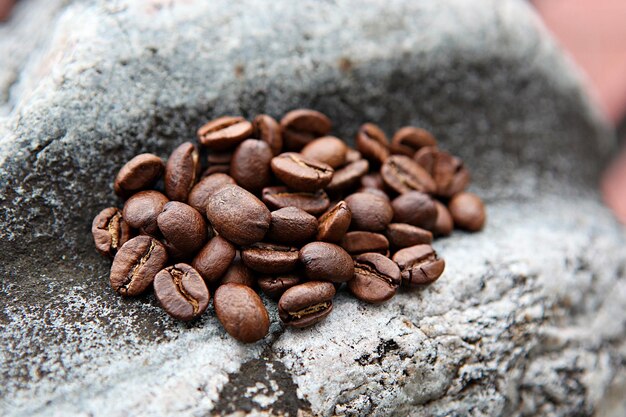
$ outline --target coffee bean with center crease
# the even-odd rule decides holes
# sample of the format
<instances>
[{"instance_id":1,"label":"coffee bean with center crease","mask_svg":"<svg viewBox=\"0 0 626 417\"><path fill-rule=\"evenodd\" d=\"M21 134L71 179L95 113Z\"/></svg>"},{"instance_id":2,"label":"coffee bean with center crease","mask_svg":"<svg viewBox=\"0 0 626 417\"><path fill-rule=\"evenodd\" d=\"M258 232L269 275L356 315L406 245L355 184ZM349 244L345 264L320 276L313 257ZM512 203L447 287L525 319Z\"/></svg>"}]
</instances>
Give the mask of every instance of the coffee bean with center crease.
<instances>
[{"instance_id":1,"label":"coffee bean with center crease","mask_svg":"<svg viewBox=\"0 0 626 417\"><path fill-rule=\"evenodd\" d=\"M208 167L202 174L201 178L217 173L230 174L230 166L234 151L230 150L231 151L220 151L222 152L212 151L207 156Z\"/></svg>"},{"instance_id":2,"label":"coffee bean with center crease","mask_svg":"<svg viewBox=\"0 0 626 417\"><path fill-rule=\"evenodd\" d=\"M153 282L155 275L166 265L168 258L165 247L155 239L149 236L141 235L130 240L119 249L112 263L110 274L110 283L112 288L119 294L126 296L135 296L144 292Z\"/></svg>"},{"instance_id":3,"label":"coffee bean with center crease","mask_svg":"<svg viewBox=\"0 0 626 417\"><path fill-rule=\"evenodd\" d=\"M196 210L187 204L176 201L172 201L165 204L162 211L158 216L157 220L159 228L165 240L177 250L184 258L191 257L203 246L207 238L207 226L203 216ZM175 258L178 256L171 256Z\"/></svg>"},{"instance_id":4,"label":"coffee bean with center crease","mask_svg":"<svg viewBox=\"0 0 626 417\"><path fill-rule=\"evenodd\" d=\"M384 182L389 188L400 194L412 191L418 191L433 194L436 190L436 185L429 173L416 162L408 157L403 155L391 155L385 162L381 168L380 172Z\"/></svg>"},{"instance_id":5,"label":"coffee bean with center crease","mask_svg":"<svg viewBox=\"0 0 626 417\"><path fill-rule=\"evenodd\" d=\"M344 165L345 164L348 147L341 139L333 136L325 136L315 140L306 145L300 152L305 158L324 163L335 169Z\"/></svg>"},{"instance_id":6,"label":"coffee bean with center crease","mask_svg":"<svg viewBox=\"0 0 626 417\"><path fill-rule=\"evenodd\" d=\"M101 211L94 219L92 223L92 233L96 248L101 255L111 258L113 258L117 252L131 237L131 231L130 227L124 219L120 210L115 207L109 207ZM316 233L316 228L313 233Z\"/></svg>"},{"instance_id":7,"label":"coffee bean with center crease","mask_svg":"<svg viewBox=\"0 0 626 417\"><path fill-rule=\"evenodd\" d=\"M269 145L265 142L254 139L248 139L239 144L233 155L230 166L230 174L236 181L239 186L255 194L259 193L262 189L270 184L271 180L271 174L270 163L273 157L272 151Z\"/></svg>"},{"instance_id":8,"label":"coffee bean with center crease","mask_svg":"<svg viewBox=\"0 0 626 417\"><path fill-rule=\"evenodd\" d=\"M402 249L395 253L392 260L397 263L400 269L403 283L408 286L413 287L432 283L440 277L445 267L445 261L439 258L434 250L430 245L423 244Z\"/></svg>"},{"instance_id":9,"label":"coffee bean with center crease","mask_svg":"<svg viewBox=\"0 0 626 417\"><path fill-rule=\"evenodd\" d=\"M265 295L274 300L277 301L287 289L299 284L303 280L298 275L290 274L292 275L268 276L260 277L257 282L259 287Z\"/></svg>"},{"instance_id":10,"label":"coffee bean with center crease","mask_svg":"<svg viewBox=\"0 0 626 417\"><path fill-rule=\"evenodd\" d=\"M278 302L278 310L279 316L283 323L289 326L300 328L306 327L319 322L329 315L333 307L333 299L336 290L332 283L319 281L310 281L292 287L286 290Z\"/></svg>"},{"instance_id":11,"label":"coffee bean with center crease","mask_svg":"<svg viewBox=\"0 0 626 417\"><path fill-rule=\"evenodd\" d=\"M262 194L263 201L270 209L275 210L291 206L299 208L315 216L320 215L329 208L330 201L326 193L322 189L311 193L305 192L291 191L286 187L276 186L274 187L267 187L263 189Z\"/></svg>"},{"instance_id":12,"label":"coffee bean with center crease","mask_svg":"<svg viewBox=\"0 0 626 417\"><path fill-rule=\"evenodd\" d=\"M377 126L371 123L365 123L360 127L356 137L356 144L357 148L365 158L377 165L383 164L389 156L389 142L384 132Z\"/></svg>"},{"instance_id":13,"label":"coffee bean with center crease","mask_svg":"<svg viewBox=\"0 0 626 417\"><path fill-rule=\"evenodd\" d=\"M198 272L191 266L183 263L179 263L161 270L154 279L154 289L155 295L163 309L171 316L179 320L185 321L189 321L198 317L207 309L210 296L209 291L204 281Z\"/></svg>"},{"instance_id":14,"label":"coffee bean with center crease","mask_svg":"<svg viewBox=\"0 0 626 417\"><path fill-rule=\"evenodd\" d=\"M309 279L334 282L345 282L351 279L354 273L354 265L351 257L344 249L337 245L325 242L312 242L301 248L299 257L301 262L304 266L306 275Z\"/></svg>"},{"instance_id":15,"label":"coffee bean with center crease","mask_svg":"<svg viewBox=\"0 0 626 417\"><path fill-rule=\"evenodd\" d=\"M163 174L165 167L164 162L157 156L149 153L145 153L136 156L126 163L120 170L114 182L114 190L116 194L124 198L129 196L138 191L152 187Z\"/></svg>"},{"instance_id":16,"label":"coffee bean with center crease","mask_svg":"<svg viewBox=\"0 0 626 417\"><path fill-rule=\"evenodd\" d=\"M345 234L339 245L344 248L350 255L355 256L364 253L374 252L387 255L389 251L389 241L385 236L379 233L360 231L353 231Z\"/></svg>"},{"instance_id":17,"label":"coffee bean with center crease","mask_svg":"<svg viewBox=\"0 0 626 417\"><path fill-rule=\"evenodd\" d=\"M358 299L366 302L375 303L380 303L388 300L394 296L401 283L401 278L400 271L396 263L385 256L377 253L366 253L355 257L355 271L354 278L348 282L348 290Z\"/></svg>"},{"instance_id":18,"label":"coffee bean with center crease","mask_svg":"<svg viewBox=\"0 0 626 417\"><path fill-rule=\"evenodd\" d=\"M197 133L198 139L201 145L212 150L221 151L233 148L246 138L250 137L253 131L253 125L241 117L225 116L213 120L207 123L200 128Z\"/></svg>"},{"instance_id":19,"label":"coffee bean with center crease","mask_svg":"<svg viewBox=\"0 0 626 417\"><path fill-rule=\"evenodd\" d=\"M138 229L141 234L157 235L159 231L157 221L157 217L161 212L165 204L169 201L167 197L159 192L150 190L151 191L142 191L135 194L127 200L124 206L122 216L131 228Z\"/></svg>"},{"instance_id":20,"label":"coffee bean with center crease","mask_svg":"<svg viewBox=\"0 0 626 417\"><path fill-rule=\"evenodd\" d=\"M206 206L208 202L208 198L216 191L224 185L232 184L236 184L235 180L227 174L221 173L215 173L201 179L192 189L188 197L188 204L203 214L206 212Z\"/></svg>"},{"instance_id":21,"label":"coffee bean with center crease","mask_svg":"<svg viewBox=\"0 0 626 417\"><path fill-rule=\"evenodd\" d=\"M233 245L221 236L215 236L207 242L194 258L191 265L198 271L208 284L216 284L225 273L231 264L237 251Z\"/></svg>"},{"instance_id":22,"label":"coffee bean with center crease","mask_svg":"<svg viewBox=\"0 0 626 417\"><path fill-rule=\"evenodd\" d=\"M420 149L427 146L436 146L437 142L433 135L429 132L423 129L410 126L407 126L400 129L394 134L390 147L392 153L405 155L412 158L416 152Z\"/></svg>"},{"instance_id":23,"label":"coffee bean with center crease","mask_svg":"<svg viewBox=\"0 0 626 417\"><path fill-rule=\"evenodd\" d=\"M383 231L391 221L394 216L392 207L387 199L380 196L368 193L356 193L348 196L345 200L352 214L351 228L355 230L372 231Z\"/></svg>"},{"instance_id":24,"label":"coffee bean with center crease","mask_svg":"<svg viewBox=\"0 0 626 417\"><path fill-rule=\"evenodd\" d=\"M351 223L352 215L350 210L345 201L341 201L320 217L318 225L318 231L316 239L320 241L335 243L339 242L347 232Z\"/></svg>"},{"instance_id":25,"label":"coffee bean with center crease","mask_svg":"<svg viewBox=\"0 0 626 417\"><path fill-rule=\"evenodd\" d=\"M266 274L282 274L290 272L294 270L298 262L299 256L298 248L262 242L259 242L241 250L241 256L243 263L250 268L255 271Z\"/></svg>"},{"instance_id":26,"label":"coffee bean with center crease","mask_svg":"<svg viewBox=\"0 0 626 417\"><path fill-rule=\"evenodd\" d=\"M280 126L276 120L270 116L265 114L262 114L255 117L253 121L253 136L267 143L272 151L272 154L275 156L281 153L283 145L282 135Z\"/></svg>"},{"instance_id":27,"label":"coffee bean with center crease","mask_svg":"<svg viewBox=\"0 0 626 417\"><path fill-rule=\"evenodd\" d=\"M165 174L165 192L169 199L177 201L186 202L189 193L195 184L200 173L201 165L199 161L199 155L195 145L190 142L186 142L177 147L172 153L167 162Z\"/></svg>"},{"instance_id":28,"label":"coffee bean with center crease","mask_svg":"<svg viewBox=\"0 0 626 417\"><path fill-rule=\"evenodd\" d=\"M317 232L318 222L316 218L312 215L303 210L296 207L286 207L281 209L271 212L271 221L269 230L266 236L267 239L275 242L296 245L313 240Z\"/></svg>"},{"instance_id":29,"label":"coffee bean with center crease","mask_svg":"<svg viewBox=\"0 0 626 417\"><path fill-rule=\"evenodd\" d=\"M244 264L238 251L230 265L223 276L220 281L220 285L231 283L241 284L252 288L256 285L256 280L252 270Z\"/></svg>"},{"instance_id":30,"label":"coffee bean with center crease","mask_svg":"<svg viewBox=\"0 0 626 417\"><path fill-rule=\"evenodd\" d=\"M484 205L481 199L475 194L468 192L463 192L454 196L450 201L448 207L454 223L456 227L470 231L478 231L483 228L486 220L486 213Z\"/></svg>"},{"instance_id":31,"label":"coffee bean with center crease","mask_svg":"<svg viewBox=\"0 0 626 417\"><path fill-rule=\"evenodd\" d=\"M334 170L327 164L306 158L297 153L287 152L274 157L271 161L271 168L276 177L293 190L308 192L313 192L323 188L331 181Z\"/></svg>"},{"instance_id":32,"label":"coffee bean with center crease","mask_svg":"<svg viewBox=\"0 0 626 417\"><path fill-rule=\"evenodd\" d=\"M442 203L436 200L435 199L435 204L438 212L437 216L437 220L433 229L434 236L447 236L451 234L454 227L453 219L447 207Z\"/></svg>"},{"instance_id":33,"label":"coffee bean with center crease","mask_svg":"<svg viewBox=\"0 0 626 417\"><path fill-rule=\"evenodd\" d=\"M433 235L430 231L405 223L393 223L388 225L386 231L386 235L391 245L395 249L399 249L420 244L428 244L432 243Z\"/></svg>"},{"instance_id":34,"label":"coffee bean with center crease","mask_svg":"<svg viewBox=\"0 0 626 417\"><path fill-rule=\"evenodd\" d=\"M245 246L262 240L269 229L271 218L270 211L261 201L248 191L236 185L226 185L210 196L206 211L207 217L217 232L228 240L236 244Z\"/></svg>"},{"instance_id":35,"label":"coffee bean with center crease","mask_svg":"<svg viewBox=\"0 0 626 417\"><path fill-rule=\"evenodd\" d=\"M432 146L423 148L415 154L414 159L417 162L431 175L436 185L436 194L445 198L449 198L462 191L469 185L470 179L469 171L465 167L461 159Z\"/></svg>"},{"instance_id":36,"label":"coffee bean with center crease","mask_svg":"<svg viewBox=\"0 0 626 417\"><path fill-rule=\"evenodd\" d=\"M269 316L265 307L261 299L254 290L244 285L230 283L220 286L216 291L214 297L214 305L217 317L225 329L231 336L240 341L246 343L253 343L265 337L269 330Z\"/></svg>"},{"instance_id":37,"label":"coffee bean with center crease","mask_svg":"<svg viewBox=\"0 0 626 417\"><path fill-rule=\"evenodd\" d=\"M369 163L366 159L361 159L345 166L334 172L333 176L330 182L326 187L326 190L330 193L334 195L353 189L359 182L360 178L366 174L369 168Z\"/></svg>"},{"instance_id":38,"label":"coffee bean with center crease","mask_svg":"<svg viewBox=\"0 0 626 417\"><path fill-rule=\"evenodd\" d=\"M308 109L299 109L288 112L281 120L280 123L284 144L286 149L292 151L298 151L310 142L319 137L325 136L330 132L332 125L330 119L325 115L317 111Z\"/></svg>"},{"instance_id":39,"label":"coffee bean with center crease","mask_svg":"<svg viewBox=\"0 0 626 417\"><path fill-rule=\"evenodd\" d=\"M400 195L391 202L394 214L393 221L397 223L406 223L432 231L436 223L438 212L434 200L428 195L421 192L413 191Z\"/></svg>"}]
</instances>

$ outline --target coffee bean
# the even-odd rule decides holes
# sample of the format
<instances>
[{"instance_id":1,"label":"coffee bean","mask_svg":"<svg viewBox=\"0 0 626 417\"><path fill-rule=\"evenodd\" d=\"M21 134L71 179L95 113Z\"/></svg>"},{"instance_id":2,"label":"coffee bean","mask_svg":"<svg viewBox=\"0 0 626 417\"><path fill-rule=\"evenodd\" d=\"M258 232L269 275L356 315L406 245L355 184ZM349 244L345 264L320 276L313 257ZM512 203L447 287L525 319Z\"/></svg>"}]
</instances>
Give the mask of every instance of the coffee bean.
<instances>
[{"instance_id":1,"label":"coffee bean","mask_svg":"<svg viewBox=\"0 0 626 417\"><path fill-rule=\"evenodd\" d=\"M393 221L397 223L405 223L432 231L437 221L437 209L434 200L428 195L424 193L415 191L411 191L400 195L391 202L394 214Z\"/></svg>"},{"instance_id":2,"label":"coffee bean","mask_svg":"<svg viewBox=\"0 0 626 417\"><path fill-rule=\"evenodd\" d=\"M385 200L389 202L389 196L383 191L377 188L366 187L362 187L357 190L357 193L368 193L376 196Z\"/></svg>"},{"instance_id":3,"label":"coffee bean","mask_svg":"<svg viewBox=\"0 0 626 417\"><path fill-rule=\"evenodd\" d=\"M316 138L324 136L330 132L332 125L330 119L326 116L318 111L307 109L299 109L288 112L281 120L280 123L282 130L284 144L287 150L298 151Z\"/></svg>"},{"instance_id":4,"label":"coffee bean","mask_svg":"<svg viewBox=\"0 0 626 417\"><path fill-rule=\"evenodd\" d=\"M177 201L186 202L189 193L195 184L201 169L198 152L195 146L190 141L182 144L173 151L167 162L165 174L165 192L169 199Z\"/></svg>"},{"instance_id":5,"label":"coffee bean","mask_svg":"<svg viewBox=\"0 0 626 417\"><path fill-rule=\"evenodd\" d=\"M177 254L183 258L191 258L203 246L207 238L207 226L203 216L196 210L187 204L176 201L172 201L165 204L162 211L157 218L158 227L166 241L177 250ZM171 257L181 259L180 257L170 253Z\"/></svg>"},{"instance_id":6,"label":"coffee bean","mask_svg":"<svg viewBox=\"0 0 626 417\"><path fill-rule=\"evenodd\" d=\"M281 275L276 277L266 276L259 278L257 282L260 288L266 296L276 301L280 300L279 299L286 290L298 284L303 280L297 275L291 275Z\"/></svg>"},{"instance_id":7,"label":"coffee bean","mask_svg":"<svg viewBox=\"0 0 626 417\"><path fill-rule=\"evenodd\" d=\"M432 243L433 235L430 231L405 223L393 223L388 225L386 232L386 235L391 245L395 249L399 249L420 244L428 244Z\"/></svg>"},{"instance_id":8,"label":"coffee bean","mask_svg":"<svg viewBox=\"0 0 626 417\"><path fill-rule=\"evenodd\" d=\"M463 192L455 195L450 201L448 207L455 226L459 228L474 232L481 230L484 226L486 219L486 213L484 205L481 199L475 194L468 192Z\"/></svg>"},{"instance_id":9,"label":"coffee bean","mask_svg":"<svg viewBox=\"0 0 626 417\"><path fill-rule=\"evenodd\" d=\"M332 311L333 305L332 300L335 294L335 288L333 284L328 282L314 281L310 281L292 287L286 290L278 302L278 310L279 316L285 325L300 328L306 327L319 322L325 318Z\"/></svg>"},{"instance_id":10,"label":"coffee bean","mask_svg":"<svg viewBox=\"0 0 626 417\"><path fill-rule=\"evenodd\" d=\"M313 240L317 232L318 222L316 218L312 215L303 210L296 207L286 207L281 209L271 212L271 221L269 230L266 236L267 239L275 242L296 245Z\"/></svg>"},{"instance_id":11,"label":"coffee bean","mask_svg":"<svg viewBox=\"0 0 626 417\"><path fill-rule=\"evenodd\" d=\"M412 287L428 284L433 282L441 276L445 267L445 263L443 259L438 258L436 253L430 245L423 244L402 249L395 253L392 260L397 263L400 268L403 284Z\"/></svg>"},{"instance_id":12,"label":"coffee bean","mask_svg":"<svg viewBox=\"0 0 626 417\"><path fill-rule=\"evenodd\" d=\"M362 231L355 231L346 233L339 245L345 249L350 255L354 256L365 253L373 252L385 255L389 254L389 241L384 235L377 233Z\"/></svg>"},{"instance_id":13,"label":"coffee bean","mask_svg":"<svg viewBox=\"0 0 626 417\"><path fill-rule=\"evenodd\" d=\"M362 159L362 154L358 151L352 148L348 148L347 152L346 153L345 165L355 162Z\"/></svg>"},{"instance_id":14,"label":"coffee bean","mask_svg":"<svg viewBox=\"0 0 626 417\"><path fill-rule=\"evenodd\" d=\"M326 187L326 189L329 193L336 194L349 190L356 186L362 176L366 174L369 169L369 163L366 159L361 159L345 166L334 172L334 174L330 182Z\"/></svg>"},{"instance_id":15,"label":"coffee bean","mask_svg":"<svg viewBox=\"0 0 626 417\"><path fill-rule=\"evenodd\" d=\"M208 308L210 294L208 289L199 273L189 265L183 263L179 263L161 270L154 279L154 289L155 295L163 309L171 316L179 320L185 321L189 321L198 317Z\"/></svg>"},{"instance_id":16,"label":"coffee bean","mask_svg":"<svg viewBox=\"0 0 626 417\"><path fill-rule=\"evenodd\" d=\"M330 203L328 196L322 189L312 193L291 191L286 187L279 186L277 187L267 187L263 189L262 194L263 201L270 209L275 210L287 207L297 207L315 216L322 214L329 207Z\"/></svg>"},{"instance_id":17,"label":"coffee bean","mask_svg":"<svg viewBox=\"0 0 626 417\"><path fill-rule=\"evenodd\" d=\"M351 228L355 230L372 231L380 231L384 230L394 217L394 213L388 199L369 193L354 193L344 199L352 214Z\"/></svg>"},{"instance_id":18,"label":"coffee bean","mask_svg":"<svg viewBox=\"0 0 626 417\"><path fill-rule=\"evenodd\" d=\"M154 185L163 174L165 167L164 162L157 156L149 153L145 153L136 156L126 163L120 170L114 182L114 190L117 195L126 198L138 191L150 188Z\"/></svg>"},{"instance_id":19,"label":"coffee bean","mask_svg":"<svg viewBox=\"0 0 626 417\"><path fill-rule=\"evenodd\" d=\"M126 296L135 296L144 292L153 282L155 276L166 264L168 259L165 247L155 239L149 236L142 235L134 238L125 243L118 251L112 263L110 274L110 283L112 288L119 294Z\"/></svg>"},{"instance_id":20,"label":"coffee bean","mask_svg":"<svg viewBox=\"0 0 626 417\"><path fill-rule=\"evenodd\" d=\"M134 229L138 229L140 233L145 234L154 235L158 234L157 217L161 212L165 204L169 201L167 197L159 192L150 190L151 191L142 191L135 194L127 200L124 206L122 215L127 224Z\"/></svg>"},{"instance_id":21,"label":"coffee bean","mask_svg":"<svg viewBox=\"0 0 626 417\"><path fill-rule=\"evenodd\" d=\"M380 190L384 190L384 182L380 173L370 173L361 177L361 187L368 188L375 188Z\"/></svg>"},{"instance_id":22,"label":"coffee bean","mask_svg":"<svg viewBox=\"0 0 626 417\"><path fill-rule=\"evenodd\" d=\"M319 138L307 144L301 151L301 155L308 159L324 163L335 169L344 165L346 161L346 156L348 149L347 145L339 138L332 136L324 136L326 137Z\"/></svg>"},{"instance_id":23,"label":"coffee bean","mask_svg":"<svg viewBox=\"0 0 626 417\"><path fill-rule=\"evenodd\" d=\"M287 152L274 157L271 161L271 168L277 178L293 190L308 192L313 192L325 187L331 181L334 170L327 164L306 158L299 154L291 152Z\"/></svg>"},{"instance_id":24,"label":"coffee bean","mask_svg":"<svg viewBox=\"0 0 626 417\"><path fill-rule=\"evenodd\" d=\"M360 127L356 137L356 143L357 149L361 152L362 156L377 165L383 164L389 156L388 140L384 132L377 126L371 123L365 123Z\"/></svg>"},{"instance_id":25,"label":"coffee bean","mask_svg":"<svg viewBox=\"0 0 626 417\"><path fill-rule=\"evenodd\" d=\"M247 139L240 144L234 152L230 167L230 174L236 181L239 186L255 194L260 192L263 188L269 185L271 181L271 175L270 162L273 157L272 151L267 143L256 139Z\"/></svg>"},{"instance_id":26,"label":"coffee bean","mask_svg":"<svg viewBox=\"0 0 626 417\"><path fill-rule=\"evenodd\" d=\"M282 274L290 272L294 270L298 262L299 254L298 248L262 242L258 242L246 248L241 250L241 257L244 264L255 271L266 274Z\"/></svg>"},{"instance_id":27,"label":"coffee bean","mask_svg":"<svg viewBox=\"0 0 626 417\"><path fill-rule=\"evenodd\" d=\"M431 175L436 185L436 194L442 197L449 198L462 191L469 185L470 179L469 171L465 168L461 159L432 146L423 148L415 154L414 159L417 162Z\"/></svg>"},{"instance_id":28,"label":"coffee bean","mask_svg":"<svg viewBox=\"0 0 626 417\"><path fill-rule=\"evenodd\" d=\"M201 178L204 178L211 175L219 173L229 175L230 173L230 166L229 164L227 165L210 165L207 169L202 172Z\"/></svg>"},{"instance_id":29,"label":"coffee bean","mask_svg":"<svg viewBox=\"0 0 626 417\"><path fill-rule=\"evenodd\" d=\"M263 114L256 116L253 122L253 136L267 143L272 151L272 154L275 156L281 153L283 145L283 141L280 126L276 120L268 115Z\"/></svg>"},{"instance_id":30,"label":"coffee bean","mask_svg":"<svg viewBox=\"0 0 626 417\"><path fill-rule=\"evenodd\" d=\"M400 194L413 191L418 191L428 193L434 193L436 190L436 184L429 174L418 164L407 156L401 155L391 155L381 168L381 175L385 184L394 191Z\"/></svg>"},{"instance_id":31,"label":"coffee bean","mask_svg":"<svg viewBox=\"0 0 626 417\"><path fill-rule=\"evenodd\" d=\"M320 217L318 225L317 240L335 243L339 242L347 232L351 223L352 216L349 208L345 201L341 201Z\"/></svg>"},{"instance_id":32,"label":"coffee bean","mask_svg":"<svg viewBox=\"0 0 626 417\"><path fill-rule=\"evenodd\" d=\"M225 185L232 184L236 184L234 179L228 175L223 173L215 173L201 179L192 189L188 197L188 204L203 214L206 213L206 207L209 197L220 188Z\"/></svg>"},{"instance_id":33,"label":"coffee bean","mask_svg":"<svg viewBox=\"0 0 626 417\"><path fill-rule=\"evenodd\" d=\"M438 212L437 216L437 220L433 229L434 236L447 236L451 234L454 226L453 220L451 215L447 207L442 203L436 200L435 199L435 204Z\"/></svg>"},{"instance_id":34,"label":"coffee bean","mask_svg":"<svg viewBox=\"0 0 626 417\"><path fill-rule=\"evenodd\" d=\"M234 185L225 185L209 197L206 213L209 220L217 232L229 241L239 245L248 245L262 240L269 228L271 217L269 210L259 199L241 187Z\"/></svg>"},{"instance_id":35,"label":"coffee bean","mask_svg":"<svg viewBox=\"0 0 626 417\"><path fill-rule=\"evenodd\" d=\"M306 275L309 279L334 282L345 282L352 278L354 271L354 267L353 262L350 256L344 249L337 245L325 242L312 242L301 248L299 257L301 262L304 266Z\"/></svg>"},{"instance_id":36,"label":"coffee bean","mask_svg":"<svg viewBox=\"0 0 626 417\"><path fill-rule=\"evenodd\" d=\"M243 263L240 253L237 251L236 255L220 281L220 285L231 283L239 284L247 286L251 288L255 287L256 281L253 271Z\"/></svg>"},{"instance_id":37,"label":"coffee bean","mask_svg":"<svg viewBox=\"0 0 626 417\"><path fill-rule=\"evenodd\" d=\"M104 209L94 218L91 229L96 248L101 255L111 258L113 258L119 249L130 239L131 235L130 227L124 219L120 210L115 207L110 207ZM313 232L314 234L317 230L317 226Z\"/></svg>"},{"instance_id":38,"label":"coffee bean","mask_svg":"<svg viewBox=\"0 0 626 417\"><path fill-rule=\"evenodd\" d=\"M253 130L252 124L241 117L224 116L209 122L204 125L198 130L197 134L200 144L210 149L218 151L222 151L233 148L252 134Z\"/></svg>"},{"instance_id":39,"label":"coffee bean","mask_svg":"<svg viewBox=\"0 0 626 417\"><path fill-rule=\"evenodd\" d=\"M410 126L406 126L398 130L393 137L390 147L392 153L405 155L411 158L420 149L427 146L436 146L437 142L433 135L429 132L423 129Z\"/></svg>"},{"instance_id":40,"label":"coffee bean","mask_svg":"<svg viewBox=\"0 0 626 417\"><path fill-rule=\"evenodd\" d=\"M215 173L222 173L229 174L231 162L235 150L229 150L227 151L212 151L208 154L207 158L208 168L203 172L202 177L205 177Z\"/></svg>"},{"instance_id":41,"label":"coffee bean","mask_svg":"<svg viewBox=\"0 0 626 417\"><path fill-rule=\"evenodd\" d=\"M240 341L246 343L253 343L265 337L269 330L269 316L265 307L261 299L254 290L244 285L238 284L231 283L220 286L216 291L214 297L214 305L217 317L225 329L231 336Z\"/></svg>"},{"instance_id":42,"label":"coffee bean","mask_svg":"<svg viewBox=\"0 0 626 417\"><path fill-rule=\"evenodd\" d=\"M191 265L196 269L208 284L216 284L224 274L231 264L237 251L233 245L221 236L215 236L207 242L194 258Z\"/></svg>"},{"instance_id":43,"label":"coffee bean","mask_svg":"<svg viewBox=\"0 0 626 417\"><path fill-rule=\"evenodd\" d=\"M383 255L376 253L366 253L355 257L355 271L354 278L348 282L347 286L350 292L358 299L366 302L375 303L380 303L388 300L394 296L401 283L401 277L399 267L391 260Z\"/></svg>"}]
</instances>

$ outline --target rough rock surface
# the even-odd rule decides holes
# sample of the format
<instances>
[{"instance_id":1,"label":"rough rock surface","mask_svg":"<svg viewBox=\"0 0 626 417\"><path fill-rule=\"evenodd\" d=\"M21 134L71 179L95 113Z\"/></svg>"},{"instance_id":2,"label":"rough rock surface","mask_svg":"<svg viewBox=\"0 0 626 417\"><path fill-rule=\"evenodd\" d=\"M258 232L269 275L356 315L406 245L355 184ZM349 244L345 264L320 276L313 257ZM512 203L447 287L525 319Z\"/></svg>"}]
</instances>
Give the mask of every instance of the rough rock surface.
<instances>
[{"instance_id":1,"label":"rough rock surface","mask_svg":"<svg viewBox=\"0 0 626 417\"><path fill-rule=\"evenodd\" d=\"M526 2L509 0L341 1L199 1L131 0L74 2L25 0L19 6L23 22L1 28L0 53L12 51L0 65L0 185L0 214L0 414L5 415L279 415L624 415L626 324L625 240L622 230L601 205L594 190L597 176L614 142L583 93L578 75L539 24ZM322 324L303 331L284 330L273 306L271 336L251 347L232 341L219 326L212 309L194 324L173 323L157 306L153 296L129 301L116 296L107 286L108 263L95 253L89 233L91 218L105 205L119 204L112 193L112 177L123 162L143 150L165 155L204 121L219 114L281 114L294 107L312 107L327 113L336 123L335 134L350 140L361 121L375 121L388 131L408 123L430 128L446 148L462 156L474 174L474 189L488 199L488 229L477 235L459 233L435 244L448 263L444 277L425 290L402 293L387 304L374 307L340 294L333 314ZM12 50L15 39L34 32L20 50Z\"/></svg>"}]
</instances>

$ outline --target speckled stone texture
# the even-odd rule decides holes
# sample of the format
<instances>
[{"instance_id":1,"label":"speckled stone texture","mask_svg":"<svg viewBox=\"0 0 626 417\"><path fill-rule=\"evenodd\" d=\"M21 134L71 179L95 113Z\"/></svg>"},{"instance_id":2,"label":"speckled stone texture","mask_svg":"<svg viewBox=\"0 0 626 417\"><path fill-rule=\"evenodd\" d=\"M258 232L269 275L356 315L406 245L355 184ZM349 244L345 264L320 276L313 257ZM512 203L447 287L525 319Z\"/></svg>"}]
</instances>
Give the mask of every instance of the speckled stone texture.
<instances>
[{"instance_id":1,"label":"speckled stone texture","mask_svg":"<svg viewBox=\"0 0 626 417\"><path fill-rule=\"evenodd\" d=\"M19 21L0 28L0 274L0 414L8 416L245 415L453 416L460 415L580 415L623 416L625 410L626 362L626 248L623 230L602 206L595 190L598 175L614 145L612 136L582 91L580 77L544 30L526 2L513 0L321 1L94 0L85 2L24 0L18 4ZM165 157L175 145L190 138L203 121L222 114L254 115L263 112L278 116L295 107L311 107L327 113L335 123L335 133L349 141L363 121L379 123L387 132L410 123L432 130L445 148L463 157L474 174L474 190L487 199L489 218L485 232L473 235L458 232L434 245L447 262L447 270L437 283L420 291L404 292L383 306L371 306L339 294L332 316L313 328L296 331L280 326L274 304L267 301L273 322L268 338L254 345L242 345L225 335L211 309L198 322L183 325L168 318L151 295L135 300L120 299L107 285L109 263L95 253L89 231L92 218L103 207L119 203L112 191L112 178L121 165L138 152L154 152ZM28 34L28 41L16 49L17 39Z\"/></svg>"}]
</instances>

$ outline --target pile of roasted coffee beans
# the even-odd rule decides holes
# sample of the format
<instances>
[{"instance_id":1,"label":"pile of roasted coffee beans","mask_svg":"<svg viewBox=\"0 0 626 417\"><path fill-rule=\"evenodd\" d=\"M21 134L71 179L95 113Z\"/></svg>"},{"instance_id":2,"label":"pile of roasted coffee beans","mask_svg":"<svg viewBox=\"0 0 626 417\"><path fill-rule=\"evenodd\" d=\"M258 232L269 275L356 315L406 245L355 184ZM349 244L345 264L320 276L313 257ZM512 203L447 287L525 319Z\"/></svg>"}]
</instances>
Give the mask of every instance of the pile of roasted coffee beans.
<instances>
[{"instance_id":1,"label":"pile of roasted coffee beans","mask_svg":"<svg viewBox=\"0 0 626 417\"><path fill-rule=\"evenodd\" d=\"M230 335L243 342L255 342L268 334L269 316L256 288L278 303L279 317L286 326L305 327L321 321L332 311L334 293L344 287L359 300L378 304L392 298L400 286L417 287L432 283L442 274L445 265L430 245L434 237L449 235L455 226L469 231L481 230L485 222L485 209L479 197L465 191L471 177L460 159L438 148L435 138L425 130L414 127L401 127L389 142L383 130L368 122L358 129L355 151L340 139L330 135L331 121L323 113L301 108L288 113L278 122L269 115L260 115L250 122L241 117L221 117L202 126L197 133L200 149L189 141L177 147L166 162L152 154L139 154L122 167L114 182L115 193L126 201L122 210L112 206L101 211L93 221L92 232L98 252L113 259L109 284L119 295L136 296L152 287L161 307L176 320L192 320L206 311L212 291L216 316Z\"/></svg>"}]
</instances>

